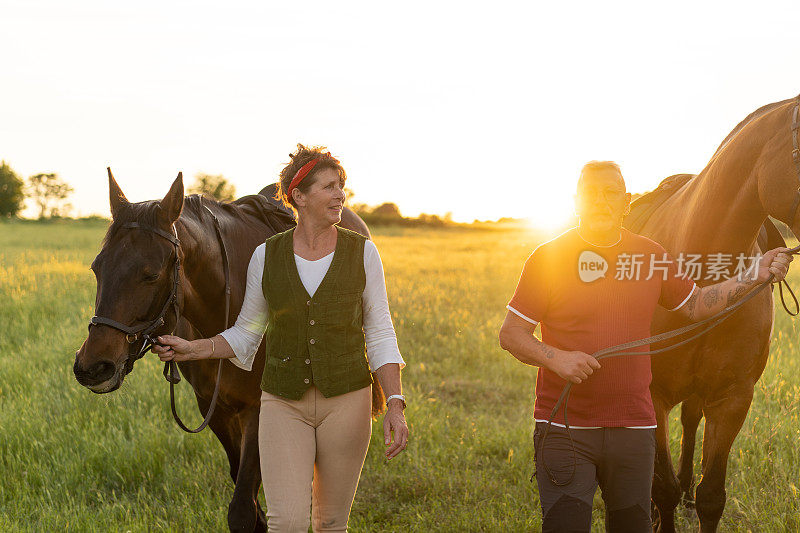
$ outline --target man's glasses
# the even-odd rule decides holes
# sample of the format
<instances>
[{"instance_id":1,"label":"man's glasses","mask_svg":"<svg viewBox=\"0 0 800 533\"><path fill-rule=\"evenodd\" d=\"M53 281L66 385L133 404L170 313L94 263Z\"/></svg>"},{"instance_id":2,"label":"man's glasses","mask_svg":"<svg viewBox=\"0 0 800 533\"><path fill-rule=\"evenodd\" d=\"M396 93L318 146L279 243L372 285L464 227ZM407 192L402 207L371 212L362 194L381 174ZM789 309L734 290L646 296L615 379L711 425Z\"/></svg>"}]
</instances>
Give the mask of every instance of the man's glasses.
<instances>
[{"instance_id":1,"label":"man's glasses","mask_svg":"<svg viewBox=\"0 0 800 533\"><path fill-rule=\"evenodd\" d=\"M617 201L621 199L625 196L626 192L625 190L617 189L609 189L605 188L601 189L589 188L578 190L577 196L580 200L585 201L603 200L607 202L612 201Z\"/></svg>"}]
</instances>

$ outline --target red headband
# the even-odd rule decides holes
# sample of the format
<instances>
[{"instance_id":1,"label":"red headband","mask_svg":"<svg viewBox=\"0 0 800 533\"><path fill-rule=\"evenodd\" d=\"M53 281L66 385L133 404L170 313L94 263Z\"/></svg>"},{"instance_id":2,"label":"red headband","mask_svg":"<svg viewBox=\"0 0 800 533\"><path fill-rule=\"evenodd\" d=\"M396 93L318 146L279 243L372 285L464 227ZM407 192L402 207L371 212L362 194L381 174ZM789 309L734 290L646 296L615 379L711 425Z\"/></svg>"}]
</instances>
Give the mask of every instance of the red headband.
<instances>
[{"instance_id":1,"label":"red headband","mask_svg":"<svg viewBox=\"0 0 800 533\"><path fill-rule=\"evenodd\" d=\"M308 162L299 169L291 181L287 189L287 194L286 192L287 199L291 200L291 193L311 171L320 160L320 158L315 158ZM334 160L334 162L339 162L331 156L330 152L324 154Z\"/></svg>"},{"instance_id":2,"label":"red headband","mask_svg":"<svg viewBox=\"0 0 800 533\"><path fill-rule=\"evenodd\" d=\"M316 158L310 161L301 167L297 172L293 178L287 190L287 199L291 201L291 193L309 173L320 160Z\"/></svg>"}]
</instances>

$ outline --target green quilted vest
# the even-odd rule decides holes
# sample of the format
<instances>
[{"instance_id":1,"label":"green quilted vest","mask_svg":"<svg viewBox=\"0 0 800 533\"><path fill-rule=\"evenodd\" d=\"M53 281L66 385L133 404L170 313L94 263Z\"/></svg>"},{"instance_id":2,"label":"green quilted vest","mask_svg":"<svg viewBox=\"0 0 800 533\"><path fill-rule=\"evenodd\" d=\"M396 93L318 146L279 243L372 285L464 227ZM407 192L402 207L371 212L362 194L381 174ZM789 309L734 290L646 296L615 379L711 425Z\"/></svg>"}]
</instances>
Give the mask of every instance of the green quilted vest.
<instances>
[{"instance_id":1,"label":"green quilted vest","mask_svg":"<svg viewBox=\"0 0 800 533\"><path fill-rule=\"evenodd\" d=\"M326 398L363 388L373 382L367 361L362 316L362 296L366 281L363 260L365 237L337 226L338 233L337 242L331 265L313 297L309 296L300 279L296 266L293 250L293 238L294 228L269 238L266 242L262 289L268 305L268 322L265 335L266 349L266 362L261 383L262 390L288 399L299 400L313 382Z\"/></svg>"}]
</instances>

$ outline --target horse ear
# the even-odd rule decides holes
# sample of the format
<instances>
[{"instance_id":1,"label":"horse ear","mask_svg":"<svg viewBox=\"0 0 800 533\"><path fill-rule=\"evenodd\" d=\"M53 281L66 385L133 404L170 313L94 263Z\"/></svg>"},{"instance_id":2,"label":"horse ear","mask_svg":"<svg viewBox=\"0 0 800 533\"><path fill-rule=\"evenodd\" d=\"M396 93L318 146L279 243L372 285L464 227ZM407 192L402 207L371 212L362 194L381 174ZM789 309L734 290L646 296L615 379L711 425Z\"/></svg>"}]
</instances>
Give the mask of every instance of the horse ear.
<instances>
[{"instance_id":1,"label":"horse ear","mask_svg":"<svg viewBox=\"0 0 800 533\"><path fill-rule=\"evenodd\" d=\"M109 183L109 187L110 207L112 218L123 208L130 204L129 203L121 189L117 183L109 166L107 168Z\"/></svg>"},{"instance_id":2,"label":"horse ear","mask_svg":"<svg viewBox=\"0 0 800 533\"><path fill-rule=\"evenodd\" d=\"M182 172L179 172L169 191L161 201L160 204L162 211L166 216L170 224L174 223L180 215L182 210L184 199L184 189Z\"/></svg>"}]
</instances>

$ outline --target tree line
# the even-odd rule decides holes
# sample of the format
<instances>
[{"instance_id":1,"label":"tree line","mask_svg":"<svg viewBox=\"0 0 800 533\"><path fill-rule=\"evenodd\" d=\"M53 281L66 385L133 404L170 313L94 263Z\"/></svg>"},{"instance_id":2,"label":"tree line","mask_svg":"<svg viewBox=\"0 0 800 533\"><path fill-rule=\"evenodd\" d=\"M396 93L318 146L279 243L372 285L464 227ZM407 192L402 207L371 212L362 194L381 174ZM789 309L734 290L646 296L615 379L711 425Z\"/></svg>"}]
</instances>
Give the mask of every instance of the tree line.
<instances>
[{"instance_id":1,"label":"tree line","mask_svg":"<svg viewBox=\"0 0 800 533\"><path fill-rule=\"evenodd\" d=\"M452 214L448 213L443 216L423 213L416 217L406 217L402 215L399 208L395 203L387 202L374 207L363 203L349 203L348 206L355 212L370 226L381 225L410 226L427 226L442 227L455 225L452 219Z\"/></svg>"},{"instance_id":2,"label":"tree line","mask_svg":"<svg viewBox=\"0 0 800 533\"><path fill-rule=\"evenodd\" d=\"M28 177L27 181L23 181L13 169L4 161L0 161L0 218L8 218L18 216L19 212L23 209L26 198L30 198L39 210L39 218L46 218L59 217L68 215L72 208L71 204L66 200L75 190L55 173L40 173Z\"/></svg>"},{"instance_id":3,"label":"tree line","mask_svg":"<svg viewBox=\"0 0 800 533\"><path fill-rule=\"evenodd\" d=\"M40 219L70 216L72 206L68 200L74 189L55 173L41 173L30 176L25 181L4 161L0 161L0 219L17 217L24 208L26 199L31 200L37 208ZM413 218L403 216L395 203L388 202L375 206L348 201L348 206L370 225L431 226L441 227L454 225L450 213L443 216L432 214L423 214ZM236 190L234 185L222 175L199 173L195 175L194 184L187 189L187 193L196 193L221 201L233 201L236 197ZM346 190L348 199L353 196L352 190Z\"/></svg>"},{"instance_id":4,"label":"tree line","mask_svg":"<svg viewBox=\"0 0 800 533\"><path fill-rule=\"evenodd\" d=\"M0 219L16 218L24 208L26 200L31 200L38 210L38 215L40 219L70 216L73 206L68 200L75 189L55 173L41 173L30 176L24 181L4 159L0 164ZM201 194L222 201L230 201L235 199L235 187L224 176L199 173L195 177L195 183L187 192Z\"/></svg>"}]
</instances>

